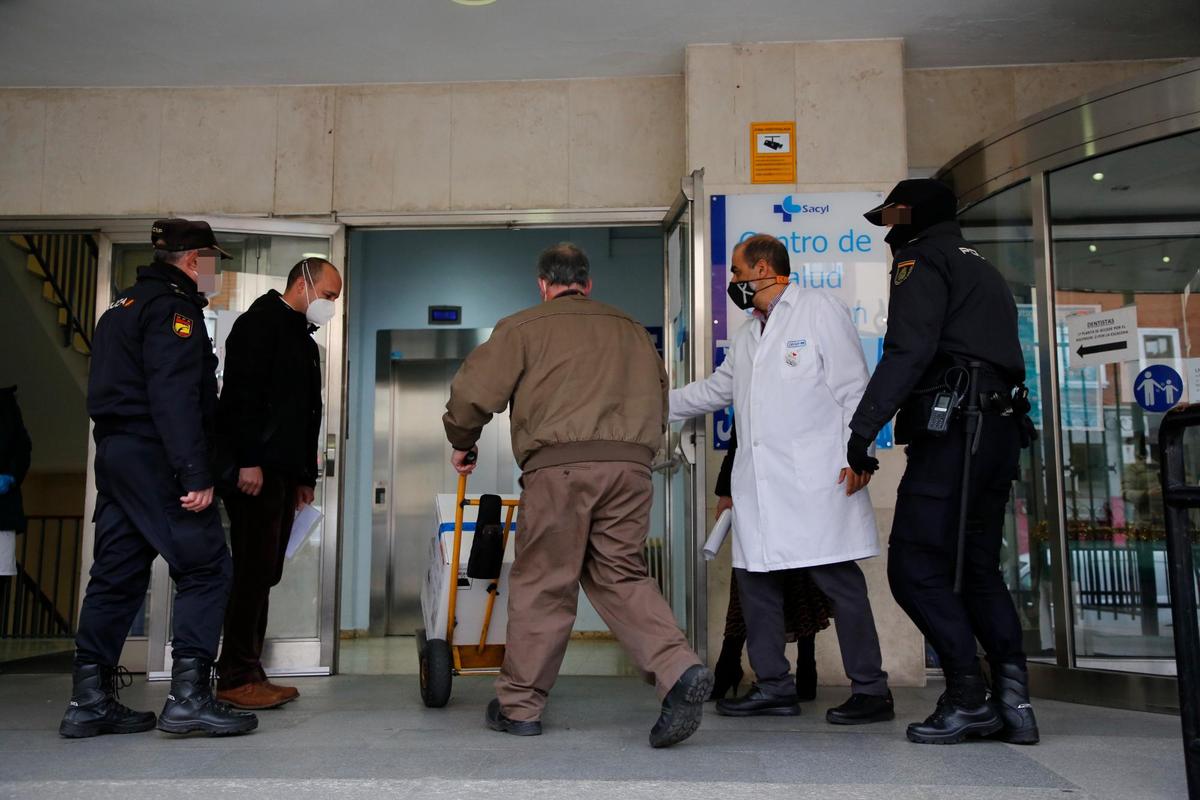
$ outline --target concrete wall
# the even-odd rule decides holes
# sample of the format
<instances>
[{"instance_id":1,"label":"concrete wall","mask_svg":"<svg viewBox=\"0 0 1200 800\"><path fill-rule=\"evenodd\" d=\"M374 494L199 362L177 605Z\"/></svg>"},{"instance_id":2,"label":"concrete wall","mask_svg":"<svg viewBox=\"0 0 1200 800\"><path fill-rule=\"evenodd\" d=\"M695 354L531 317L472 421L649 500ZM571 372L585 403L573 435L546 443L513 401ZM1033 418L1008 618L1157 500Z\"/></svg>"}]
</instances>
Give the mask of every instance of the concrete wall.
<instances>
[{"instance_id":1,"label":"concrete wall","mask_svg":"<svg viewBox=\"0 0 1200 800\"><path fill-rule=\"evenodd\" d=\"M388 212L483 209L639 207L669 204L677 191L683 164L682 78L668 77L363 87L257 87L229 89L0 90L0 215L152 215L172 212L291 215L365 211Z\"/></svg>"},{"instance_id":2,"label":"concrete wall","mask_svg":"<svg viewBox=\"0 0 1200 800\"><path fill-rule=\"evenodd\" d=\"M1177 60L1148 60L953 69L907 70L904 77L909 167L915 169L935 169L943 165L965 148L1012 125L1022 119L1086 93L1162 70L1181 62Z\"/></svg>"}]
</instances>

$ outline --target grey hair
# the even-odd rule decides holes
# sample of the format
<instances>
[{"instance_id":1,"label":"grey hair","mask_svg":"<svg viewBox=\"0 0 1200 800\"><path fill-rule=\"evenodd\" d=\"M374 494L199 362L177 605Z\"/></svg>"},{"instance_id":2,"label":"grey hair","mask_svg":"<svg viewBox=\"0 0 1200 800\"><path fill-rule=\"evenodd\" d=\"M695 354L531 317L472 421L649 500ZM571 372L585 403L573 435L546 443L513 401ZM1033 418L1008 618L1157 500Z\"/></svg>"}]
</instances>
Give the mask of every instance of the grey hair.
<instances>
[{"instance_id":1,"label":"grey hair","mask_svg":"<svg viewBox=\"0 0 1200 800\"><path fill-rule=\"evenodd\" d=\"M537 263L538 277L547 281L548 284L561 286L586 285L590 278L590 265L587 255L582 249L570 242L563 242L547 248L540 255Z\"/></svg>"},{"instance_id":2,"label":"grey hair","mask_svg":"<svg viewBox=\"0 0 1200 800\"><path fill-rule=\"evenodd\" d=\"M153 255L153 260L166 263L172 265L178 265L182 258L188 251L171 251L155 248Z\"/></svg>"}]
</instances>

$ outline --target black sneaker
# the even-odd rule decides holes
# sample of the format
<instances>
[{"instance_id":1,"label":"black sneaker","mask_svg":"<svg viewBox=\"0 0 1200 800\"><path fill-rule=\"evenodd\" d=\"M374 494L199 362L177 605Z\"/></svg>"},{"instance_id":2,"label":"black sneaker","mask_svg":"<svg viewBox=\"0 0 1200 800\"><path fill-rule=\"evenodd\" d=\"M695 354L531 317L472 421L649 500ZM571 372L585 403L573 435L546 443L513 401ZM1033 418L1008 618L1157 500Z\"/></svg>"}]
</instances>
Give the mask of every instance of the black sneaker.
<instances>
[{"instance_id":1,"label":"black sneaker","mask_svg":"<svg viewBox=\"0 0 1200 800\"><path fill-rule=\"evenodd\" d=\"M499 699L493 699L488 705L485 716L487 725L491 730L507 733L518 736L537 736L542 734L541 721L519 721L510 719L502 713Z\"/></svg>"},{"instance_id":2,"label":"black sneaker","mask_svg":"<svg viewBox=\"0 0 1200 800\"><path fill-rule=\"evenodd\" d=\"M755 684L746 695L736 698L718 701L716 705L717 713L724 716L746 717L751 716L798 716L801 712L798 698L795 694L783 695L769 695Z\"/></svg>"},{"instance_id":3,"label":"black sneaker","mask_svg":"<svg viewBox=\"0 0 1200 800\"><path fill-rule=\"evenodd\" d=\"M825 715L828 723L841 725L867 724L895 719L894 702L890 691L884 696L855 693L842 705L829 709Z\"/></svg>"},{"instance_id":4,"label":"black sneaker","mask_svg":"<svg viewBox=\"0 0 1200 800\"><path fill-rule=\"evenodd\" d=\"M119 702L119 689L132 686L132 677L124 667L113 668L96 664L76 664L73 670L73 690L69 706L60 724L59 735L68 738L86 738L104 734L125 734L153 730L157 721L154 713L133 711Z\"/></svg>"}]
</instances>

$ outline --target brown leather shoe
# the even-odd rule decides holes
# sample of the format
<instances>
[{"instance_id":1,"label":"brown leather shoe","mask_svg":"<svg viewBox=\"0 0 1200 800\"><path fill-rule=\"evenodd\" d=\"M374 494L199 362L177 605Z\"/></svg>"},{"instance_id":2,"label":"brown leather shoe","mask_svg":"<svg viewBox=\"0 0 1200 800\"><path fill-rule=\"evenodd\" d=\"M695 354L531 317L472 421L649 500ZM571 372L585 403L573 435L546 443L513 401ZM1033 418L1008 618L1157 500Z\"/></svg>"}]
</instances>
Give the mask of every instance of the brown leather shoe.
<instances>
[{"instance_id":1,"label":"brown leather shoe","mask_svg":"<svg viewBox=\"0 0 1200 800\"><path fill-rule=\"evenodd\" d=\"M218 701L239 709L256 710L275 708L287 702L281 695L264 682L252 682L230 689L220 689L216 696Z\"/></svg>"},{"instance_id":2,"label":"brown leather shoe","mask_svg":"<svg viewBox=\"0 0 1200 800\"><path fill-rule=\"evenodd\" d=\"M296 699L300 696L299 690L294 687L276 684L272 682L269 679L264 681L264 684L281 697L284 703L290 702Z\"/></svg>"}]
</instances>

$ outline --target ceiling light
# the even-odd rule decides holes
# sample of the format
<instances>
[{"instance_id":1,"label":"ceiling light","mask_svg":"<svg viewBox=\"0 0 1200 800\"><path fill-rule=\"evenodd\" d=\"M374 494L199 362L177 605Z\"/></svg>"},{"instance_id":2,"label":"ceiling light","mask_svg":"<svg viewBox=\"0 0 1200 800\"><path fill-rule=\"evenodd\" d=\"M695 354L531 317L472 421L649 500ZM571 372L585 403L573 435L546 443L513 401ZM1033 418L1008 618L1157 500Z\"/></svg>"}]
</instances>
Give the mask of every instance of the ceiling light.
<instances>
[{"instance_id":1,"label":"ceiling light","mask_svg":"<svg viewBox=\"0 0 1200 800\"><path fill-rule=\"evenodd\" d=\"M455 3L466 6L482 6L491 4L495 2L495 0L453 0Z\"/></svg>"},{"instance_id":2,"label":"ceiling light","mask_svg":"<svg viewBox=\"0 0 1200 800\"><path fill-rule=\"evenodd\" d=\"M1094 253L1096 253L1098 249L1096 245L1094 244L1089 244L1088 247L1089 252Z\"/></svg>"},{"instance_id":3,"label":"ceiling light","mask_svg":"<svg viewBox=\"0 0 1200 800\"><path fill-rule=\"evenodd\" d=\"M1169 256L1163 256L1162 258L1162 262L1165 263L1170 263L1171 259Z\"/></svg>"},{"instance_id":4,"label":"ceiling light","mask_svg":"<svg viewBox=\"0 0 1200 800\"><path fill-rule=\"evenodd\" d=\"M1095 172L1092 176L1093 180L1098 182L1104 180L1104 173L1100 172ZM457 0L460 1L462 0Z\"/></svg>"}]
</instances>

